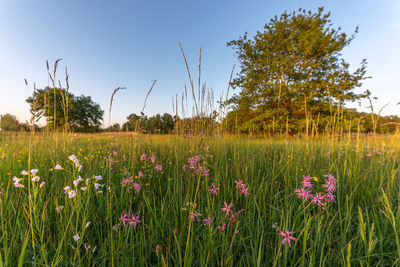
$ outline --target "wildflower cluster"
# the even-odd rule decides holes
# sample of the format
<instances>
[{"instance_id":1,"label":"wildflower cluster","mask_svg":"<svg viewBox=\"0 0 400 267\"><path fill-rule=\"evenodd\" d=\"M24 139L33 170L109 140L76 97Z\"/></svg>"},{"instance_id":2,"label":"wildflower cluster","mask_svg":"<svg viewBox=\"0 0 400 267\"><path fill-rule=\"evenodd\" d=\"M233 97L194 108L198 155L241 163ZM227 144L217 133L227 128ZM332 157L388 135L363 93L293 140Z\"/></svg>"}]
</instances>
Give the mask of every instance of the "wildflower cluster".
<instances>
[{"instance_id":1,"label":"wildflower cluster","mask_svg":"<svg viewBox=\"0 0 400 267\"><path fill-rule=\"evenodd\" d=\"M123 211L120 217L120 221L121 221L124 227L126 227L128 225L133 225L135 229L137 225L137 224L142 222L139 219L139 215L135 216L132 214L127 213L124 211Z\"/></svg>"},{"instance_id":2,"label":"wildflower cluster","mask_svg":"<svg viewBox=\"0 0 400 267\"><path fill-rule=\"evenodd\" d=\"M140 160L145 162L146 163L147 163L148 158L149 160L150 158L151 163L156 165L154 165L154 170L161 172L162 170L162 165L160 164L155 164L156 159L157 158L153 155L149 157L148 155L144 154L142 154ZM146 166L149 167L149 166L150 165L146 164ZM143 173L142 174L143 176Z\"/></svg>"},{"instance_id":3,"label":"wildflower cluster","mask_svg":"<svg viewBox=\"0 0 400 267\"><path fill-rule=\"evenodd\" d=\"M133 175L125 168L123 168L122 175L122 176L127 177L123 179L121 183L122 187L125 187L133 190L135 194L139 193L142 187L142 184L139 180L138 184L137 182L134 182ZM137 178L142 178L143 176L143 174L140 170Z\"/></svg>"},{"instance_id":4,"label":"wildflower cluster","mask_svg":"<svg viewBox=\"0 0 400 267\"><path fill-rule=\"evenodd\" d=\"M86 191L90 185L92 183L96 191L96 193L100 194L104 192L100 189L105 186L99 182L104 178L100 175L94 176L94 178L88 178L84 179L79 175L78 174L78 178L74 180L73 179L72 186L68 185L64 187L64 193L68 195L69 198L74 198L79 191ZM72 155L68 158L74 162L79 171L82 167L79 163L78 159L73 155Z\"/></svg>"},{"instance_id":5,"label":"wildflower cluster","mask_svg":"<svg viewBox=\"0 0 400 267\"><path fill-rule=\"evenodd\" d=\"M143 162L140 170L135 177L126 169L124 170L122 174L124 178L121 183L122 186L132 190L135 194L139 193L142 189L143 184L148 185L145 180L150 180L154 174L154 170L158 173L162 172L163 166L156 163L156 155L149 156L145 154L141 154L140 161ZM133 178L140 179L135 181L136 180Z\"/></svg>"},{"instance_id":6,"label":"wildflower cluster","mask_svg":"<svg viewBox=\"0 0 400 267\"><path fill-rule=\"evenodd\" d=\"M37 169L33 169L29 172L28 172L25 170L24 169L21 173L21 175L30 177L31 180L34 184L39 182L40 181L40 177L37 174L39 170ZM26 187L20 182L22 182L24 178L19 178L15 176L13 178L14 186L17 188L22 188ZM45 184L46 183L42 181L39 186L39 188L43 188Z\"/></svg>"},{"instance_id":7,"label":"wildflower cluster","mask_svg":"<svg viewBox=\"0 0 400 267\"><path fill-rule=\"evenodd\" d=\"M69 156L69 160L71 160L74 164L75 166L78 170L79 172L82 168L82 166L79 161L76 157L75 155L71 155Z\"/></svg>"},{"instance_id":8,"label":"wildflower cluster","mask_svg":"<svg viewBox=\"0 0 400 267\"><path fill-rule=\"evenodd\" d=\"M303 177L303 181L301 182L302 186L294 190L298 197L298 198L302 199L306 201L310 200L314 204L318 206L324 206L330 202L335 202L336 197L334 194L336 190L337 179L330 174L327 175L324 175L325 179L324 183L322 184L322 188L324 188L325 192L318 192L312 193L314 186L312 180L318 181L318 179L314 177L314 178L309 175Z\"/></svg>"},{"instance_id":9,"label":"wildflower cluster","mask_svg":"<svg viewBox=\"0 0 400 267\"><path fill-rule=\"evenodd\" d=\"M247 197L249 195L248 188L246 188L246 184L243 183L241 179L240 181L235 181L236 187L237 187L237 191L241 190L240 191L240 193Z\"/></svg>"},{"instance_id":10,"label":"wildflower cluster","mask_svg":"<svg viewBox=\"0 0 400 267\"><path fill-rule=\"evenodd\" d=\"M216 228L222 233L224 233L227 227L227 223L231 223L231 225L234 225L238 218L240 213L246 210L242 209L235 211L233 202L228 204L225 200L224 202L224 206L220 209L225 215L223 220L226 222ZM195 208L197 207L196 203L187 203L187 207L188 205L191 207L189 215L189 219L193 222L198 222L203 224L203 226L210 226L213 221L212 217L201 218L202 214ZM212 187L208 189L209 193L213 195L217 196L220 189L212 182ZM248 189L244 183L243 185L242 181L239 182L235 181L238 189L244 189L244 195L248 196ZM236 234L239 232L237 231L234 233ZM186 208L183 209L186 210Z\"/></svg>"},{"instance_id":11,"label":"wildflower cluster","mask_svg":"<svg viewBox=\"0 0 400 267\"><path fill-rule=\"evenodd\" d=\"M187 163L189 164L186 164L183 166L183 170L185 173L188 169L193 171L198 175L204 176L205 177L209 176L209 170L203 165L201 163L203 157L201 154L190 158L188 158Z\"/></svg>"}]
</instances>

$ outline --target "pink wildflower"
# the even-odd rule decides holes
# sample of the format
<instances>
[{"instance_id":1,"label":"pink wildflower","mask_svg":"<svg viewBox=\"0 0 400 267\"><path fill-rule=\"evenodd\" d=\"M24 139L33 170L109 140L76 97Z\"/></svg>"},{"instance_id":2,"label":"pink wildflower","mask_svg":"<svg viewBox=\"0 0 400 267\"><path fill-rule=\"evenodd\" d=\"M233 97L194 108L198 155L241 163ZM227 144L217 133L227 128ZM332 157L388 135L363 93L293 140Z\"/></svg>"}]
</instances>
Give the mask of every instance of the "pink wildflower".
<instances>
[{"instance_id":1,"label":"pink wildflower","mask_svg":"<svg viewBox=\"0 0 400 267\"><path fill-rule=\"evenodd\" d=\"M331 202L335 203L336 202L335 198L337 197L330 192L327 192L324 196L326 202Z\"/></svg>"},{"instance_id":2,"label":"pink wildflower","mask_svg":"<svg viewBox=\"0 0 400 267\"><path fill-rule=\"evenodd\" d=\"M189 217L192 221L196 221L194 220L200 221L199 216L201 216L201 214L200 214L196 211L191 211Z\"/></svg>"},{"instance_id":3,"label":"pink wildflower","mask_svg":"<svg viewBox=\"0 0 400 267\"><path fill-rule=\"evenodd\" d=\"M222 209L221 207L221 211L224 211L226 216L230 215L228 214L233 212L232 211L231 208L233 207L233 203L231 203L228 205L225 201L224 204L225 205Z\"/></svg>"},{"instance_id":4,"label":"pink wildflower","mask_svg":"<svg viewBox=\"0 0 400 267\"><path fill-rule=\"evenodd\" d=\"M184 166L183 164L183 171L186 172L186 171L189 166L185 164Z\"/></svg>"},{"instance_id":5,"label":"pink wildflower","mask_svg":"<svg viewBox=\"0 0 400 267\"><path fill-rule=\"evenodd\" d=\"M136 193L139 193L141 189L141 184L137 183L135 183L134 182L133 187L136 191Z\"/></svg>"},{"instance_id":6,"label":"pink wildflower","mask_svg":"<svg viewBox=\"0 0 400 267\"><path fill-rule=\"evenodd\" d=\"M54 170L62 170L62 169L61 165L57 164L54 168Z\"/></svg>"},{"instance_id":7,"label":"pink wildflower","mask_svg":"<svg viewBox=\"0 0 400 267\"><path fill-rule=\"evenodd\" d=\"M124 211L123 211L120 217L120 219L124 226L126 226L126 223L129 223L131 226L133 223L134 227L135 229L137 225L137 224L141 222L141 220L139 220L139 215L135 216L133 214L129 214Z\"/></svg>"},{"instance_id":8,"label":"pink wildflower","mask_svg":"<svg viewBox=\"0 0 400 267\"><path fill-rule=\"evenodd\" d=\"M146 154L142 154L140 160L146 160L147 159L147 155Z\"/></svg>"},{"instance_id":9,"label":"pink wildflower","mask_svg":"<svg viewBox=\"0 0 400 267\"><path fill-rule=\"evenodd\" d=\"M311 183L312 177L309 175L305 176L303 176L302 186L305 188L311 188L313 187L312 182Z\"/></svg>"},{"instance_id":10,"label":"pink wildflower","mask_svg":"<svg viewBox=\"0 0 400 267\"><path fill-rule=\"evenodd\" d=\"M206 226L209 225L207 226L211 225L212 221L212 219L210 218L206 218L202 220L204 226Z\"/></svg>"},{"instance_id":11,"label":"pink wildflower","mask_svg":"<svg viewBox=\"0 0 400 267\"><path fill-rule=\"evenodd\" d=\"M306 200L306 201L311 198L310 191L305 189L305 188L301 187L303 188L297 189L294 190L298 197L298 198Z\"/></svg>"},{"instance_id":12,"label":"pink wildflower","mask_svg":"<svg viewBox=\"0 0 400 267\"><path fill-rule=\"evenodd\" d=\"M241 193L247 197L249 195L248 188L245 188L244 185L241 189Z\"/></svg>"},{"instance_id":13,"label":"pink wildflower","mask_svg":"<svg viewBox=\"0 0 400 267\"><path fill-rule=\"evenodd\" d=\"M162 171L162 165L158 164L155 165L155 170L160 171Z\"/></svg>"},{"instance_id":14,"label":"pink wildflower","mask_svg":"<svg viewBox=\"0 0 400 267\"><path fill-rule=\"evenodd\" d=\"M237 187L237 189L241 189L244 185L242 182L242 180L238 181L234 181Z\"/></svg>"},{"instance_id":15,"label":"pink wildflower","mask_svg":"<svg viewBox=\"0 0 400 267\"><path fill-rule=\"evenodd\" d=\"M212 187L214 188L210 188L209 191L210 193L216 195L217 197L219 189L219 188L214 185L214 183L212 183Z\"/></svg>"},{"instance_id":16,"label":"pink wildflower","mask_svg":"<svg viewBox=\"0 0 400 267\"><path fill-rule=\"evenodd\" d=\"M290 248L291 246L291 245L290 241L292 240L296 242L298 240L295 237L291 236L293 233L294 232L290 232L286 230L286 233L282 232L279 228L277 230L279 234L283 237L282 244L283 245L286 241L289 245Z\"/></svg>"},{"instance_id":17,"label":"pink wildflower","mask_svg":"<svg viewBox=\"0 0 400 267\"><path fill-rule=\"evenodd\" d=\"M313 195L311 195L311 199L312 203L317 204L319 206L324 206L325 204L325 199L324 194L320 193L316 193L313 197Z\"/></svg>"},{"instance_id":18,"label":"pink wildflower","mask_svg":"<svg viewBox=\"0 0 400 267\"><path fill-rule=\"evenodd\" d=\"M133 181L129 178L128 179L124 179L121 183L123 187L125 187L130 183Z\"/></svg>"},{"instance_id":19,"label":"pink wildflower","mask_svg":"<svg viewBox=\"0 0 400 267\"><path fill-rule=\"evenodd\" d=\"M141 220L139 220L139 215L135 216L132 215L131 219L132 220L128 223L132 225L132 223L135 229L137 225L137 224L141 222Z\"/></svg>"}]
</instances>

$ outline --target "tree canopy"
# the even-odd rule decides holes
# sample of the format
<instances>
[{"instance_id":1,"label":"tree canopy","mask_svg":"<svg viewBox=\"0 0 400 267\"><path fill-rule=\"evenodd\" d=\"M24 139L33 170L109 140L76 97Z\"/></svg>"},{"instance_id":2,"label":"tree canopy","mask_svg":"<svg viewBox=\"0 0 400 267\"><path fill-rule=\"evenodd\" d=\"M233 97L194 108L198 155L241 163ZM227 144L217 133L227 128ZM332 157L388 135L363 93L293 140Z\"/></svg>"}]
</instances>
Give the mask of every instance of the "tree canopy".
<instances>
[{"instance_id":1,"label":"tree canopy","mask_svg":"<svg viewBox=\"0 0 400 267\"><path fill-rule=\"evenodd\" d=\"M354 90L362 85L362 80L366 79L366 59L362 61L360 66L352 73L349 68L349 64L342 58L342 51L354 38L354 34L349 36L340 29L334 29L329 18L331 13L325 13L322 7L315 13L302 9L292 13L285 12L279 17L275 16L270 22L266 24L263 31L258 31L254 38L249 38L246 32L239 40L234 40L226 44L235 50L241 69L237 77L232 81L233 88L240 88L241 92L230 99L229 103L234 107L230 117L235 117L237 125L243 130L255 129L264 131L268 129L276 130L289 127L291 131L298 131L305 127L304 120L329 115L335 107L349 101L354 101L369 96L369 91L358 95Z\"/></svg>"},{"instance_id":2,"label":"tree canopy","mask_svg":"<svg viewBox=\"0 0 400 267\"><path fill-rule=\"evenodd\" d=\"M5 131L14 131L18 130L20 125L16 117L16 116L9 114L5 114L0 116L0 129L4 130Z\"/></svg>"},{"instance_id":3,"label":"tree canopy","mask_svg":"<svg viewBox=\"0 0 400 267\"><path fill-rule=\"evenodd\" d=\"M44 89L39 89L35 92L36 110L43 110L42 116L46 117L47 125L50 129L63 129L68 121L69 128L75 131L90 132L99 131L104 113L99 104L93 102L90 96L75 96L64 89L47 87ZM33 109L33 100L31 96L26 101Z\"/></svg>"},{"instance_id":4,"label":"tree canopy","mask_svg":"<svg viewBox=\"0 0 400 267\"><path fill-rule=\"evenodd\" d=\"M132 112L127 118L127 122L123 123L122 130L125 131L138 131L147 133L166 134L171 133L174 128L175 120L172 115L168 113L164 113L163 115L157 114L153 116L148 118L148 117L144 115L140 116Z\"/></svg>"}]
</instances>

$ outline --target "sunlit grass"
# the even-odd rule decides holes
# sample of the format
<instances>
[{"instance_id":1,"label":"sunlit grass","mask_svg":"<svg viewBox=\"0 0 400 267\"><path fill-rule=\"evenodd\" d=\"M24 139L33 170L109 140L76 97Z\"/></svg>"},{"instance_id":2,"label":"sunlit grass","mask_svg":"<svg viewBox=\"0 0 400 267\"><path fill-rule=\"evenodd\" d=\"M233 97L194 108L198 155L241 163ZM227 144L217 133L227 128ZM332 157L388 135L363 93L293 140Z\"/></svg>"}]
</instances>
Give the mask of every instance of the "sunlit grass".
<instances>
[{"instance_id":1,"label":"sunlit grass","mask_svg":"<svg viewBox=\"0 0 400 267\"><path fill-rule=\"evenodd\" d=\"M3 133L0 140L1 222L0 264L7 266L20 264L63 265L80 265L149 266L156 265L187 266L214 265L227 266L270 266L343 265L384 266L397 264L400 253L399 237L400 215L398 208L400 178L398 136L338 140L326 137L313 140L290 138L204 137L153 136L137 135L63 135L39 133L34 136L20 134L16 135ZM300 187L303 175L309 174L321 183L324 174L332 174L337 180L336 203L329 203L323 208L297 198L294 190ZM209 175L203 175L195 169L182 170L188 159L202 154L201 167L209 171ZM282 238L275 227L292 232L297 241L282 245ZM22 170L38 169L39 182L32 182L33 175L21 175ZM232 204L232 210L239 213L232 219L223 210L225 203ZM249 195L241 194L235 181L241 181L247 186ZM23 178L20 189L14 186L13 176ZM76 166L69 157L74 154L80 163ZM212 184L219 188L217 194L211 194ZM65 189L66 185L75 192L73 198ZM28 146L30 137L32 142L30 156ZM53 169L58 163L63 170ZM162 165L162 170L156 169L155 165ZM141 161L142 154L149 157ZM149 156L155 156L153 163Z\"/></svg>"}]
</instances>

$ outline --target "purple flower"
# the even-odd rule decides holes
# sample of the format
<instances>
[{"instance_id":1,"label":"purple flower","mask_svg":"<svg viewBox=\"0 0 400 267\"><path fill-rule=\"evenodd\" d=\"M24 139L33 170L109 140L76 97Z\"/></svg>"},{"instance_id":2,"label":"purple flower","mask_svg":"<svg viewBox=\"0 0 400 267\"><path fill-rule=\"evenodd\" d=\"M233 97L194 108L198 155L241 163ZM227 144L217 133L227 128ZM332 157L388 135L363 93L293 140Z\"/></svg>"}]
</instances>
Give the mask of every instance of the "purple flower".
<instances>
[{"instance_id":1,"label":"purple flower","mask_svg":"<svg viewBox=\"0 0 400 267\"><path fill-rule=\"evenodd\" d=\"M237 189L241 189L244 185L242 182L242 180L238 181L233 181L236 183Z\"/></svg>"},{"instance_id":2,"label":"purple flower","mask_svg":"<svg viewBox=\"0 0 400 267\"><path fill-rule=\"evenodd\" d=\"M193 221L198 220L196 221L200 221L199 216L202 215L197 212L198 211L193 211L191 212L190 213L189 218Z\"/></svg>"},{"instance_id":3,"label":"purple flower","mask_svg":"<svg viewBox=\"0 0 400 267\"><path fill-rule=\"evenodd\" d=\"M125 155L126 154L123 154L123 158L126 162L127 159Z\"/></svg>"},{"instance_id":4,"label":"purple flower","mask_svg":"<svg viewBox=\"0 0 400 267\"><path fill-rule=\"evenodd\" d=\"M335 198L337 197L330 192L328 192L323 196L325 197L325 201L327 202L331 202L335 203L336 202Z\"/></svg>"},{"instance_id":5,"label":"purple flower","mask_svg":"<svg viewBox=\"0 0 400 267\"><path fill-rule=\"evenodd\" d=\"M202 220L204 226L206 226L209 225L207 226L211 225L212 221L212 219L210 218L206 218Z\"/></svg>"},{"instance_id":6,"label":"purple flower","mask_svg":"<svg viewBox=\"0 0 400 267\"><path fill-rule=\"evenodd\" d=\"M241 189L241 193L247 197L249 195L248 188L245 188L244 185Z\"/></svg>"},{"instance_id":7,"label":"purple flower","mask_svg":"<svg viewBox=\"0 0 400 267\"><path fill-rule=\"evenodd\" d=\"M225 229L226 224L223 224L222 228L221 226L218 226L218 230L220 230L223 234Z\"/></svg>"},{"instance_id":8,"label":"purple flower","mask_svg":"<svg viewBox=\"0 0 400 267\"><path fill-rule=\"evenodd\" d=\"M249 195L248 188L246 188L246 184L243 183L241 179L240 181L235 181L237 189L240 190L241 193L247 197Z\"/></svg>"},{"instance_id":9,"label":"purple flower","mask_svg":"<svg viewBox=\"0 0 400 267\"><path fill-rule=\"evenodd\" d=\"M147 155L146 154L142 154L140 160L146 160L147 159Z\"/></svg>"},{"instance_id":10,"label":"purple flower","mask_svg":"<svg viewBox=\"0 0 400 267\"><path fill-rule=\"evenodd\" d=\"M134 182L133 187L136 191L136 193L140 192L141 188L141 184L135 183Z\"/></svg>"},{"instance_id":11,"label":"purple flower","mask_svg":"<svg viewBox=\"0 0 400 267\"><path fill-rule=\"evenodd\" d=\"M185 164L184 166L183 164L183 171L186 172L186 170L189 166Z\"/></svg>"},{"instance_id":12,"label":"purple flower","mask_svg":"<svg viewBox=\"0 0 400 267\"><path fill-rule=\"evenodd\" d=\"M162 171L162 165L158 164L155 165L155 170L160 171Z\"/></svg>"},{"instance_id":13,"label":"purple flower","mask_svg":"<svg viewBox=\"0 0 400 267\"><path fill-rule=\"evenodd\" d=\"M139 179L140 178L144 177L144 175L142 171L139 171L138 174Z\"/></svg>"},{"instance_id":14,"label":"purple flower","mask_svg":"<svg viewBox=\"0 0 400 267\"><path fill-rule=\"evenodd\" d=\"M153 164L155 161L155 156L151 156L150 158Z\"/></svg>"}]
</instances>

